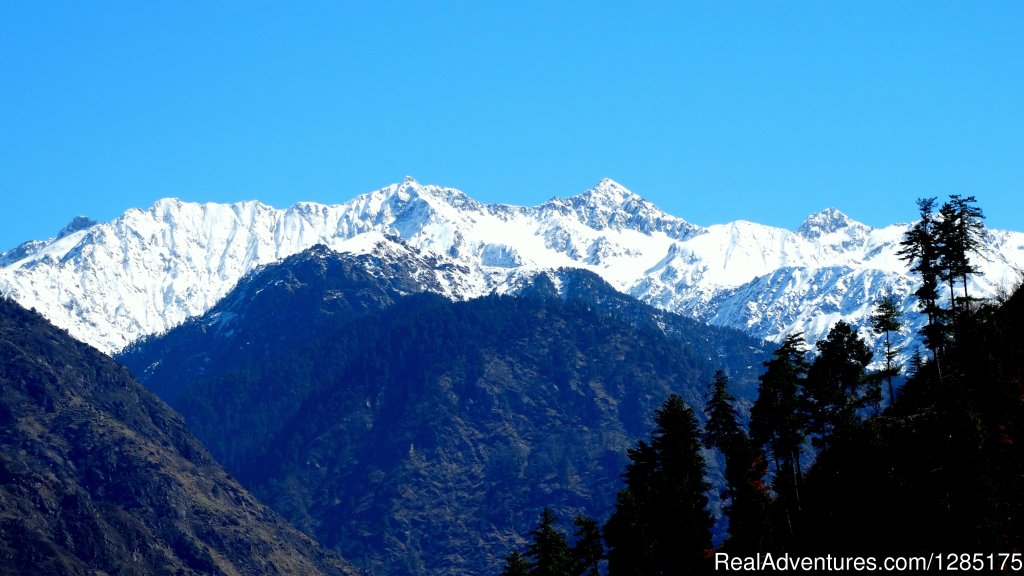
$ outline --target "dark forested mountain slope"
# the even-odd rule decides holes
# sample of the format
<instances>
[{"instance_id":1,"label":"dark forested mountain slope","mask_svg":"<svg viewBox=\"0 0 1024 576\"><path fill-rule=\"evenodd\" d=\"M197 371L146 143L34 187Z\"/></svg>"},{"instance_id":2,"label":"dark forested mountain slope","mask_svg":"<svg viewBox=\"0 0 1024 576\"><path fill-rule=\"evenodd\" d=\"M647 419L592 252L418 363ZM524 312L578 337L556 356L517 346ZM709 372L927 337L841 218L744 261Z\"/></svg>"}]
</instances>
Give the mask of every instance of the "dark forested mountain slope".
<instances>
[{"instance_id":1,"label":"dark forested mountain slope","mask_svg":"<svg viewBox=\"0 0 1024 576\"><path fill-rule=\"evenodd\" d=\"M186 429L178 416L111 359L52 326L39 315L0 298L0 574L352 574L348 564L293 528L234 481Z\"/></svg>"},{"instance_id":2,"label":"dark forested mountain slope","mask_svg":"<svg viewBox=\"0 0 1024 576\"><path fill-rule=\"evenodd\" d=\"M429 293L402 297L385 276L377 275L366 290L377 304L350 308L342 315L330 308L338 293L348 294L344 260L350 257L323 252L304 255L263 272L297 279L285 292L283 283L261 284L260 296L276 299L273 311L240 295L257 293L244 281L227 300L235 303L232 329L214 332L210 316L140 344L123 358L142 380L170 394L189 426L240 480L296 524L358 564L383 574L477 574L495 572L505 554L523 542L545 504L569 521L578 512L604 519L611 509L628 448L650 432L652 414L670 392L678 392L699 409L715 369L725 368L739 387L753 388L764 352L760 343L733 331L643 317L643 304L627 312L600 302L615 291L591 274L575 277L578 294L540 279L519 297L493 296L457 303ZM199 373L185 365L180 372L168 366L168 358L190 358L202 353L218 358ZM312 317L289 321L291 310L321 310ZM278 318L253 330L247 318ZM248 354L243 346L266 351L262 355Z\"/></svg>"},{"instance_id":3,"label":"dark forested mountain slope","mask_svg":"<svg viewBox=\"0 0 1024 576\"><path fill-rule=\"evenodd\" d=\"M528 283L513 293L521 296L573 302L641 330L659 332L688 349L698 350L707 356L708 361L735 372L738 377L729 386L742 402L753 399L757 392L757 379L742 376L759 373L761 355L766 349L766 343L748 337L735 329L705 324L692 318L655 308L615 289L596 274L586 270L574 268L561 268L556 270L539 273ZM742 364L752 360L755 364ZM768 343L767 348L775 348Z\"/></svg>"},{"instance_id":4,"label":"dark forested mountain slope","mask_svg":"<svg viewBox=\"0 0 1024 576\"><path fill-rule=\"evenodd\" d=\"M386 308L404 295L430 290L439 292L438 279L444 273L432 259L425 258L396 238L393 243L381 243L372 253L339 255L321 244L285 259L282 263L263 267L248 275L207 314L190 320L160 337L149 337L127 349L117 357L153 390L175 408L182 388L197 380L263 361L268 357L306 346L321 325L343 323L368 311ZM160 355L149 354L147 340L159 340Z\"/></svg>"}]
</instances>

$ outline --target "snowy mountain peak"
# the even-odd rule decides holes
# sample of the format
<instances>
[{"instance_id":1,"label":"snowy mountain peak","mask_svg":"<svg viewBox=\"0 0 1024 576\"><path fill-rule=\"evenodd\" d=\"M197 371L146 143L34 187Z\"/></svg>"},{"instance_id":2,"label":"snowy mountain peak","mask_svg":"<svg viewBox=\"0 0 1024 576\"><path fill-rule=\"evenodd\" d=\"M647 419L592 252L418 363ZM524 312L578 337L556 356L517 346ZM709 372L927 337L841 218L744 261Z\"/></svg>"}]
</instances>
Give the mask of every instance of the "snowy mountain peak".
<instances>
[{"instance_id":1,"label":"snowy mountain peak","mask_svg":"<svg viewBox=\"0 0 1024 576\"><path fill-rule=\"evenodd\" d=\"M406 176L401 183L397 185L397 191L400 193L405 193L416 197L422 193L424 188L416 179L411 176Z\"/></svg>"},{"instance_id":2,"label":"snowy mountain peak","mask_svg":"<svg viewBox=\"0 0 1024 576\"><path fill-rule=\"evenodd\" d=\"M159 199L150 207L150 211L154 214L163 214L180 209L185 203L181 199L170 197L172 198L163 198Z\"/></svg>"},{"instance_id":3,"label":"snowy mountain peak","mask_svg":"<svg viewBox=\"0 0 1024 576\"><path fill-rule=\"evenodd\" d=\"M99 223L85 216L77 216L60 230L56 236L47 240L29 240L5 252L0 252L0 267L7 266L24 259L34 256L52 244L77 232L88 229Z\"/></svg>"},{"instance_id":4,"label":"snowy mountain peak","mask_svg":"<svg viewBox=\"0 0 1024 576\"><path fill-rule=\"evenodd\" d=\"M432 185L424 185L411 176L406 176L401 183L393 184L370 195L380 195L392 202L397 201L401 203L414 203L419 199L436 209L447 205L457 208L464 208L468 207L479 208L480 204L470 198L464 193L457 189Z\"/></svg>"},{"instance_id":5,"label":"snowy mountain peak","mask_svg":"<svg viewBox=\"0 0 1024 576\"><path fill-rule=\"evenodd\" d=\"M628 189L612 179L605 177L600 180L595 189L600 190L606 190L625 195L635 196L635 194Z\"/></svg>"},{"instance_id":6,"label":"snowy mountain peak","mask_svg":"<svg viewBox=\"0 0 1024 576\"><path fill-rule=\"evenodd\" d=\"M639 200L643 201L643 199L618 183L608 178L604 178L592 189L580 195L595 204L611 207L620 207L632 200Z\"/></svg>"},{"instance_id":7,"label":"snowy mountain peak","mask_svg":"<svg viewBox=\"0 0 1024 576\"><path fill-rule=\"evenodd\" d=\"M841 230L850 227L867 228L866 226L853 220L840 211L834 208L829 208L810 215L795 232L807 239L815 239Z\"/></svg>"},{"instance_id":8,"label":"snowy mountain peak","mask_svg":"<svg viewBox=\"0 0 1024 576\"><path fill-rule=\"evenodd\" d=\"M591 229L601 231L610 229L616 231L633 230L646 235L662 233L671 238L681 240L703 231L703 229L664 212L656 206L613 180L605 178L595 187L580 194L560 200L554 199L543 206L568 214L573 212L576 218Z\"/></svg>"},{"instance_id":9,"label":"snowy mountain peak","mask_svg":"<svg viewBox=\"0 0 1024 576\"><path fill-rule=\"evenodd\" d=\"M75 232L86 229L99 223L94 220L85 216L79 215L72 219L65 227L61 229L57 235L58 239L63 238Z\"/></svg>"}]
</instances>

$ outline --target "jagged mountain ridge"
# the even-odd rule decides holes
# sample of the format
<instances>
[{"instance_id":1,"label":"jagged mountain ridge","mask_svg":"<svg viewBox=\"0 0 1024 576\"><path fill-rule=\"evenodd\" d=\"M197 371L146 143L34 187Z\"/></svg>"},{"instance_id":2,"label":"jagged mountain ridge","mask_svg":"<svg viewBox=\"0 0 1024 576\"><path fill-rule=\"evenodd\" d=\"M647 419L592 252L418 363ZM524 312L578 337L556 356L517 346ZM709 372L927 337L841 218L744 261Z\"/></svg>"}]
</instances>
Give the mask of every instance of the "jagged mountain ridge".
<instances>
[{"instance_id":1,"label":"jagged mountain ridge","mask_svg":"<svg viewBox=\"0 0 1024 576\"><path fill-rule=\"evenodd\" d=\"M0 256L0 292L40 311L58 325L107 352L119 350L140 336L164 331L213 307L244 274L321 242L336 251L358 253L382 235L395 235L435 260L440 272L436 291L455 300L511 290L540 271L574 266L595 272L619 290L655 306L715 324L739 328L755 336L774 340L800 329L813 341L840 318L862 326L875 298L886 290L902 298L905 310L913 309L914 280L895 255L906 224L874 229L854 221L833 208L810 216L795 232L744 221L701 227L667 214L617 183L606 179L585 193L531 207L479 203L456 189L424 185L410 179L333 206L304 202L282 211L254 201L231 204L195 204L172 199L160 200L147 210L132 209L110 223L90 225L83 220L50 241L30 241ZM978 262L985 275L974 278L973 294L989 297L1015 280L1016 269L1024 268L1024 233L990 230L985 235L984 259ZM905 329L904 341L913 339L915 325Z\"/></svg>"},{"instance_id":2,"label":"jagged mountain ridge","mask_svg":"<svg viewBox=\"0 0 1024 576\"><path fill-rule=\"evenodd\" d=\"M0 297L0 574L72 575L99 574L219 574L356 574L349 564L285 522L234 481L187 430L180 417L109 358L51 325L41 316Z\"/></svg>"}]
</instances>

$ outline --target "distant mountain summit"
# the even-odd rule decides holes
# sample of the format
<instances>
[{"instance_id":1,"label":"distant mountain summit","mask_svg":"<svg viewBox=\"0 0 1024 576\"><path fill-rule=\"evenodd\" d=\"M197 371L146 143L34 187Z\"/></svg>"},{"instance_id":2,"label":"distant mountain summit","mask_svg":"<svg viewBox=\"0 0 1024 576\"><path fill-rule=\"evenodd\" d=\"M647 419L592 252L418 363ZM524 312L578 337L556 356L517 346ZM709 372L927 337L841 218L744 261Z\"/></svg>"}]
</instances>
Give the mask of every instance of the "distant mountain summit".
<instances>
[{"instance_id":1,"label":"distant mountain summit","mask_svg":"<svg viewBox=\"0 0 1024 576\"><path fill-rule=\"evenodd\" d=\"M58 232L56 237L48 241L32 240L23 243L12 249L0 254L0 266L4 266L29 257L47 246L55 240L58 240L78 231L86 229L97 224L97 222L85 216L77 216Z\"/></svg>"},{"instance_id":2,"label":"distant mountain summit","mask_svg":"<svg viewBox=\"0 0 1024 576\"><path fill-rule=\"evenodd\" d=\"M79 219L51 240L29 242L0 255L0 292L36 309L76 336L107 352L119 350L140 336L162 332L212 308L246 273L320 243L340 253L364 250L372 238L397 238L435 261L439 273L434 291L456 301L507 290L541 271L575 267L596 273L620 291L652 305L715 324L739 328L755 336L775 340L790 332L803 331L814 341L839 318L863 327L875 299L884 292L897 295L908 312L913 308L914 281L896 255L906 224L873 229L831 208L810 216L795 232L744 221L702 227L667 213L608 178L586 192L531 207L479 203L457 189L421 184L408 177L403 181L332 206L304 201L284 210L253 201L222 204L160 200L146 210L131 209L110 223L93 224ZM1024 264L1024 233L990 230L984 235L983 258L976 262L985 274L974 278L971 293L987 297L1010 284ZM912 341L916 325L907 328L902 339Z\"/></svg>"},{"instance_id":3,"label":"distant mountain summit","mask_svg":"<svg viewBox=\"0 0 1024 576\"><path fill-rule=\"evenodd\" d=\"M806 238L811 239L819 238L824 235L831 234L846 228L855 227L864 230L870 230L868 227L854 221L840 211L834 208L829 208L820 212L810 215L801 225L796 232L800 235Z\"/></svg>"}]
</instances>

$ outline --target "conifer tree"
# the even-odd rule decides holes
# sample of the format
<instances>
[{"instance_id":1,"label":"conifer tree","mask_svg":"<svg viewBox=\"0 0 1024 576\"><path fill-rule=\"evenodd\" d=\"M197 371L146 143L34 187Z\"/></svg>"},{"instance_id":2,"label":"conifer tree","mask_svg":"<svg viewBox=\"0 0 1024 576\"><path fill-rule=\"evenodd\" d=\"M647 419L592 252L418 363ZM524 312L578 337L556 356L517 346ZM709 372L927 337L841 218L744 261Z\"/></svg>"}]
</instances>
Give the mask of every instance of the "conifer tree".
<instances>
[{"instance_id":1,"label":"conifer tree","mask_svg":"<svg viewBox=\"0 0 1024 576\"><path fill-rule=\"evenodd\" d=\"M875 309L871 317L872 328L875 334L885 334L885 353L886 367L882 375L887 379L890 406L892 406L895 399L893 385L893 377L899 374L900 369L893 363L899 351L894 348L891 342L890 334L899 330L902 326L901 314L896 297L892 294L885 294L876 302Z\"/></svg>"},{"instance_id":2,"label":"conifer tree","mask_svg":"<svg viewBox=\"0 0 1024 576\"><path fill-rule=\"evenodd\" d=\"M800 487L802 480L800 457L807 426L800 409L800 390L808 369L806 343L801 333L788 335L769 360L765 362L766 370L759 378L760 382L758 397L751 411L751 437L757 447L766 447L770 450L775 466L774 491L779 494L784 513L785 530L791 537L794 533L793 521L800 509Z\"/></svg>"},{"instance_id":3,"label":"conifer tree","mask_svg":"<svg viewBox=\"0 0 1024 576\"><path fill-rule=\"evenodd\" d=\"M655 415L656 426L649 445L640 440L636 449L628 452L630 460L625 476L626 486L618 495L615 510L605 527L605 536L608 547L608 568L610 576L637 575L704 574L707 569L707 552L711 549L710 530L712 520L707 510L705 463L700 453L700 442L697 423L692 411L678 395L672 393Z\"/></svg>"},{"instance_id":4,"label":"conifer tree","mask_svg":"<svg viewBox=\"0 0 1024 576\"><path fill-rule=\"evenodd\" d=\"M721 496L723 501L728 501L724 509L729 518L729 530L730 536L727 546L733 552L755 552L762 549L768 535L766 513L770 499L763 480L767 467L763 453L755 447L740 425L734 397L728 392L728 377L721 371L717 371L712 386L712 392L706 408L707 418L705 437L705 446L720 450L725 458L726 464L725 476L726 486Z\"/></svg>"},{"instance_id":5,"label":"conifer tree","mask_svg":"<svg viewBox=\"0 0 1024 576\"><path fill-rule=\"evenodd\" d=\"M728 391L728 378L723 371L719 370L715 373L710 396L705 410L708 418L705 428L704 441L707 447L716 448L725 453L742 431L739 424L738 414L734 406L735 399Z\"/></svg>"},{"instance_id":6,"label":"conifer tree","mask_svg":"<svg viewBox=\"0 0 1024 576\"><path fill-rule=\"evenodd\" d=\"M907 376L912 377L916 376L924 365L925 363L924 357L921 351L920 347L915 349L908 362L908 371Z\"/></svg>"},{"instance_id":7,"label":"conifer tree","mask_svg":"<svg viewBox=\"0 0 1024 576\"><path fill-rule=\"evenodd\" d=\"M571 576L572 564L566 535L556 528L556 517L550 509L544 508L537 528L531 532L532 540L527 548L526 557L531 560L530 576Z\"/></svg>"},{"instance_id":8,"label":"conifer tree","mask_svg":"<svg viewBox=\"0 0 1024 576\"><path fill-rule=\"evenodd\" d=\"M616 496L615 510L603 528L607 547L608 572L610 576L640 576L654 573L654 529L651 508L656 495L655 479L658 474L657 456L652 446L641 439L636 448L627 450L629 462L623 475L625 486Z\"/></svg>"},{"instance_id":9,"label":"conifer tree","mask_svg":"<svg viewBox=\"0 0 1024 576\"><path fill-rule=\"evenodd\" d=\"M529 576L530 564L528 560L518 551L514 551L506 556L504 569L499 576Z\"/></svg>"},{"instance_id":10,"label":"conifer tree","mask_svg":"<svg viewBox=\"0 0 1024 576\"><path fill-rule=\"evenodd\" d=\"M969 303L968 284L968 275L978 273L978 268L971 263L969 254L980 251L984 216L980 208L976 206L975 196L964 197L957 195L951 195L949 201L943 204L939 212L941 218L937 222L935 230L938 253L938 265L944 271L950 291L950 306L956 312L955 284L958 280L962 282L963 294L963 309Z\"/></svg>"},{"instance_id":11,"label":"conifer tree","mask_svg":"<svg viewBox=\"0 0 1024 576\"><path fill-rule=\"evenodd\" d=\"M950 202L946 202L940 208L934 229L937 252L937 264L942 276L946 282L949 293L949 305L954 316L956 311L955 282L959 277L958 269L961 264L956 245L956 217L954 209Z\"/></svg>"},{"instance_id":12,"label":"conifer tree","mask_svg":"<svg viewBox=\"0 0 1024 576\"><path fill-rule=\"evenodd\" d=\"M767 461L762 450L755 446L746 434L741 434L727 455L726 475L731 501L726 510L729 518L729 539L727 543L728 549L736 553L752 553L765 550L773 538L769 522L768 512L771 499L764 479L767 473Z\"/></svg>"},{"instance_id":13,"label":"conifer tree","mask_svg":"<svg viewBox=\"0 0 1024 576\"><path fill-rule=\"evenodd\" d=\"M867 377L866 369L872 357L871 351L850 325L843 321L838 321L829 332L827 336L815 344L819 353L809 368L802 389L801 406L806 415L808 431L814 436L813 441L818 447L826 447L835 437L848 435L860 421L859 411L869 405L877 403L881 397L878 380Z\"/></svg>"},{"instance_id":14,"label":"conifer tree","mask_svg":"<svg viewBox=\"0 0 1024 576\"><path fill-rule=\"evenodd\" d=\"M600 530L597 522L590 517L578 516L574 519L575 533L575 543L571 550L571 554L573 562L573 576L600 576L600 563L604 555L604 549L601 538Z\"/></svg>"},{"instance_id":15,"label":"conifer tree","mask_svg":"<svg viewBox=\"0 0 1024 576\"><path fill-rule=\"evenodd\" d=\"M921 277L921 285L914 293L918 299L919 305L927 318L927 323L921 332L925 339L925 344L933 351L933 356L937 359L945 338L944 311L938 303L939 296L940 258L934 210L936 197L917 199L920 218L905 234L901 242L901 248L897 255L909 264L910 270Z\"/></svg>"}]
</instances>

